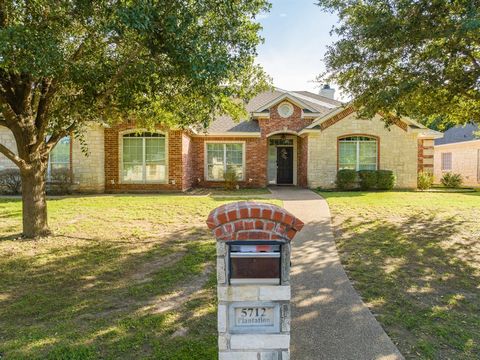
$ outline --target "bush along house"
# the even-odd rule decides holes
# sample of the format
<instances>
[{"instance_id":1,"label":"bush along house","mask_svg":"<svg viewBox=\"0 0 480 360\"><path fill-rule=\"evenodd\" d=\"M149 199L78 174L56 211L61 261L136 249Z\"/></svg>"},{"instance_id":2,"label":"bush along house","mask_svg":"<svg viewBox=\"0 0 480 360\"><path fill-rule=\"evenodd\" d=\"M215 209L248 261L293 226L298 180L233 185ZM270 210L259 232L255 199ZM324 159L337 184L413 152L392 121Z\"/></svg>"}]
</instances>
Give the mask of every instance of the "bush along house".
<instances>
[{"instance_id":1,"label":"bush along house","mask_svg":"<svg viewBox=\"0 0 480 360\"><path fill-rule=\"evenodd\" d=\"M380 116L367 120L358 117L353 107L333 99L333 89L326 87L318 94L305 91L287 91L279 89L259 94L246 105L250 117L240 122L235 122L226 115L214 119L209 128L198 131L173 129L160 129L152 131L137 128L132 122L114 126L91 126L84 137L88 146L88 157L82 153L79 141L73 138L65 138L57 145L51 156L47 177L55 168L69 168L73 176L74 190L85 192L112 192L184 190L194 187L223 187L226 172L235 172L238 185L242 187L264 187L270 185L290 185L315 188L331 188L335 186L336 174L340 169L369 170L392 170L396 178L396 188L416 188L418 171L433 171L433 143L441 134L406 118L397 119L396 123L387 128ZM0 127L0 142L11 149L15 149L13 137L8 129ZM14 165L0 155L0 170Z\"/></svg>"}]
</instances>

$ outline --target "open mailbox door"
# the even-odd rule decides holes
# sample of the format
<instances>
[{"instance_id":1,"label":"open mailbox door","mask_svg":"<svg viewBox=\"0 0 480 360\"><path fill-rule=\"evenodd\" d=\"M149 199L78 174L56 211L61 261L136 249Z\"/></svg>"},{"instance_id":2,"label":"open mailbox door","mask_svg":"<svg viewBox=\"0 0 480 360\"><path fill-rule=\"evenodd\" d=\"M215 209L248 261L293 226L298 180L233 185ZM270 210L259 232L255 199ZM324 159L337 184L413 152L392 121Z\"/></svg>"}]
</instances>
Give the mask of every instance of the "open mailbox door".
<instances>
[{"instance_id":1,"label":"open mailbox door","mask_svg":"<svg viewBox=\"0 0 480 360\"><path fill-rule=\"evenodd\" d=\"M281 259L282 243L275 241L233 241L227 243L229 249L228 253L229 273L229 284L233 285L238 284L262 284L281 285Z\"/></svg>"}]
</instances>

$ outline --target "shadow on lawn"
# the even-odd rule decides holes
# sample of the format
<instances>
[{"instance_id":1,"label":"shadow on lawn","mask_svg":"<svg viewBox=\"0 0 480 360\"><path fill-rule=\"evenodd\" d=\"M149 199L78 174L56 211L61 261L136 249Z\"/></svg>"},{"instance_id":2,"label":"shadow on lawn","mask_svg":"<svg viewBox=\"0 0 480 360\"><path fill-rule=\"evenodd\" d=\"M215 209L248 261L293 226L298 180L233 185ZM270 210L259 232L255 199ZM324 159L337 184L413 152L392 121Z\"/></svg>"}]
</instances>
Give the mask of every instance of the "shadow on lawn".
<instances>
[{"instance_id":1,"label":"shadow on lawn","mask_svg":"<svg viewBox=\"0 0 480 360\"><path fill-rule=\"evenodd\" d=\"M477 286L480 282L480 276L477 268L471 265L478 263L480 254L475 252L474 239L465 240L461 235L465 222L455 217L440 219L433 215L418 213L394 222L359 222L354 218L348 218L337 231L336 236L343 264L365 302L369 303L373 312L379 314L379 319L391 337L399 343L399 348L407 358L416 358L420 355L425 358L442 358L475 357L480 356L480 292Z\"/></svg>"},{"instance_id":2,"label":"shadow on lawn","mask_svg":"<svg viewBox=\"0 0 480 360\"><path fill-rule=\"evenodd\" d=\"M88 241L73 248L51 247L49 255L39 260L26 256L17 256L13 259L0 262L2 273L0 300L0 355L24 358L56 358L95 359L100 357L123 358L134 358L153 357L164 359L189 359L199 354L205 358L213 358L217 352L216 341L215 279L210 271L215 255L215 246L206 230L191 228L168 236L146 250L127 253L124 245L112 240ZM178 304L166 311L157 310L157 306L174 291L184 296Z\"/></svg>"}]
</instances>

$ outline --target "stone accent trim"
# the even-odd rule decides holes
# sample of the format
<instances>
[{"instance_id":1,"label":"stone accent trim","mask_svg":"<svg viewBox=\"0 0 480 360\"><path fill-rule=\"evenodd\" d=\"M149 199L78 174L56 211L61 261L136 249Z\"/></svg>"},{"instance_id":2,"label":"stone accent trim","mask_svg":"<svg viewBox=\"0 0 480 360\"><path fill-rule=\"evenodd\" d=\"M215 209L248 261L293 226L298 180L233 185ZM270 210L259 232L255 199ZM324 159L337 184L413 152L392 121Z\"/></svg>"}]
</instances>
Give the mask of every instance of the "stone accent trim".
<instances>
[{"instance_id":1,"label":"stone accent trim","mask_svg":"<svg viewBox=\"0 0 480 360\"><path fill-rule=\"evenodd\" d=\"M408 125L399 118L398 117L393 120L393 123L406 132L408 131Z\"/></svg>"},{"instance_id":2,"label":"stone accent trim","mask_svg":"<svg viewBox=\"0 0 480 360\"><path fill-rule=\"evenodd\" d=\"M320 129L323 131L354 112L355 112L355 110L354 106L349 106L343 110L339 113L325 121L320 124ZM398 117L396 117L392 120L393 124L397 126L406 132L408 131L408 125Z\"/></svg>"},{"instance_id":3,"label":"stone accent trim","mask_svg":"<svg viewBox=\"0 0 480 360\"><path fill-rule=\"evenodd\" d=\"M434 139L418 139L418 172L426 171L425 172L433 173L434 153Z\"/></svg>"},{"instance_id":4,"label":"stone accent trim","mask_svg":"<svg viewBox=\"0 0 480 360\"><path fill-rule=\"evenodd\" d=\"M303 228L303 222L296 218L286 210L277 206L268 204L244 201L230 204L226 204L215 209L211 212L207 220L207 224L214 234L217 239L225 241L240 240L284 240L291 241L299 230Z\"/></svg>"},{"instance_id":5,"label":"stone accent trim","mask_svg":"<svg viewBox=\"0 0 480 360\"><path fill-rule=\"evenodd\" d=\"M354 112L355 110L353 106L350 106L343 110L339 113L325 121L320 124L320 128L322 131L333 125L339 121L343 119Z\"/></svg>"}]
</instances>

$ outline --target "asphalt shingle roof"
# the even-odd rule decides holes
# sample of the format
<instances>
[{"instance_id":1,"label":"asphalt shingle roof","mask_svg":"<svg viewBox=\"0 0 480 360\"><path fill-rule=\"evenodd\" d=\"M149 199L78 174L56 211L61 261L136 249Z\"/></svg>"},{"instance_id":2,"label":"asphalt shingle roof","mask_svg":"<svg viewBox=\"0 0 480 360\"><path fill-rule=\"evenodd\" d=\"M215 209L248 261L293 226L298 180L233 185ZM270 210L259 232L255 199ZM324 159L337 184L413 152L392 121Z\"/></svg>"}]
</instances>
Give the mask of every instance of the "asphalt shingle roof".
<instances>
[{"instance_id":1,"label":"asphalt shingle roof","mask_svg":"<svg viewBox=\"0 0 480 360\"><path fill-rule=\"evenodd\" d=\"M209 134L235 132L251 133L260 132L260 129L257 120L248 119L238 122L236 122L228 116L223 115L214 119L207 130ZM295 93L297 93L297 99L322 115L328 113L335 107L342 105L341 102L319 95L306 91L297 91L293 92L288 92L290 96L295 97ZM250 113L273 101L287 92L280 90L276 89L274 90L261 93L251 100L246 106L246 110ZM328 106L324 106L320 103L322 102L330 105Z\"/></svg>"},{"instance_id":2,"label":"asphalt shingle roof","mask_svg":"<svg viewBox=\"0 0 480 360\"><path fill-rule=\"evenodd\" d=\"M478 140L479 138L475 136L475 132L477 132L480 130L478 125L474 124L466 124L464 125L459 125L449 129L444 133L444 137L439 139L435 139L435 145L438 145L454 143L467 141Z\"/></svg>"}]
</instances>

